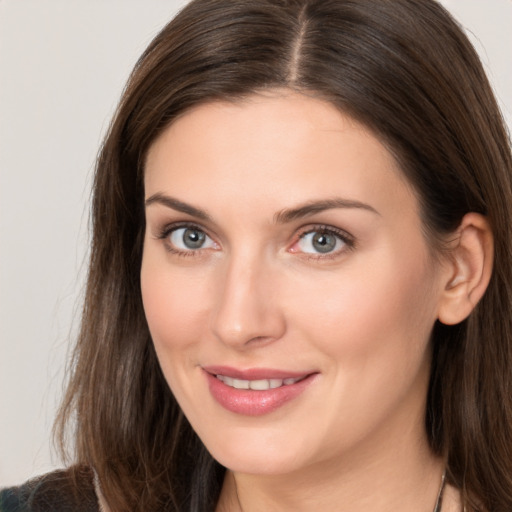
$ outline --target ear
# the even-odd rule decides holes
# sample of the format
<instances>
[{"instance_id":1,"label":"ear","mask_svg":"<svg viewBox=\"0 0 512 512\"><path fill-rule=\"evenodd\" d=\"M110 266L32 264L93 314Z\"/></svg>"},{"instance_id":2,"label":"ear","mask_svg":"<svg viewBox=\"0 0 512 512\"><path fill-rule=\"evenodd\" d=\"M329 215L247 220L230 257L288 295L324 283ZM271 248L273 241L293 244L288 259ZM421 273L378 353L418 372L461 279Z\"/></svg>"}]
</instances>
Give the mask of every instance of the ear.
<instances>
[{"instance_id":1,"label":"ear","mask_svg":"<svg viewBox=\"0 0 512 512\"><path fill-rule=\"evenodd\" d=\"M439 305L438 318L443 324L452 325L459 323L468 317L485 292L489 283L492 272L494 248L492 230L485 216L475 213L468 213L463 218L459 227L455 233L456 237L447 257L447 272L441 299Z\"/></svg>"}]
</instances>

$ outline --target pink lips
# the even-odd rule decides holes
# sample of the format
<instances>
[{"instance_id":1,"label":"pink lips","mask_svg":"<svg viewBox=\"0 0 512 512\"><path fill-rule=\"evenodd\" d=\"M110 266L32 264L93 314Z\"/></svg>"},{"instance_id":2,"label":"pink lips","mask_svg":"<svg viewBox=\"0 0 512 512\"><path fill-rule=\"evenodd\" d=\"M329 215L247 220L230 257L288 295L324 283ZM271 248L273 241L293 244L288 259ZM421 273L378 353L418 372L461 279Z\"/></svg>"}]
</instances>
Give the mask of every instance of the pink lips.
<instances>
[{"instance_id":1,"label":"pink lips","mask_svg":"<svg viewBox=\"0 0 512 512\"><path fill-rule=\"evenodd\" d=\"M213 398L226 409L235 413L250 416L258 416L272 412L300 395L313 381L317 373L297 373L271 369L257 368L242 371L234 368L222 366L208 366L203 368ZM248 381L278 379L282 380L289 379L300 379L294 383L270 389L261 390L237 389L219 380L215 375L220 375L236 379Z\"/></svg>"}]
</instances>

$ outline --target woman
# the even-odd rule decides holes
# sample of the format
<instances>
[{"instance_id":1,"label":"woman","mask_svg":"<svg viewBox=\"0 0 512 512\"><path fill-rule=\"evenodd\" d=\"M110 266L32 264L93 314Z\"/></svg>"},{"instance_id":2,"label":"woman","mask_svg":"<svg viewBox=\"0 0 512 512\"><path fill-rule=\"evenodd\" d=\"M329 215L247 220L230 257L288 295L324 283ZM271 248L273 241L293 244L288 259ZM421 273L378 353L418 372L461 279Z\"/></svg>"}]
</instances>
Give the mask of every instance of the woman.
<instances>
[{"instance_id":1,"label":"woman","mask_svg":"<svg viewBox=\"0 0 512 512\"><path fill-rule=\"evenodd\" d=\"M94 183L92 256L81 333L75 354L74 371L58 422L60 438L75 417L76 467L3 494L3 500L28 502L27 509L40 510L44 503L95 510L97 495L104 510L250 511L255 510L343 510L508 511L512 509L511 299L510 146L499 111L477 56L460 29L438 4L429 0L245 1L201 0L190 3L151 43L134 70L102 150Z\"/></svg>"}]
</instances>

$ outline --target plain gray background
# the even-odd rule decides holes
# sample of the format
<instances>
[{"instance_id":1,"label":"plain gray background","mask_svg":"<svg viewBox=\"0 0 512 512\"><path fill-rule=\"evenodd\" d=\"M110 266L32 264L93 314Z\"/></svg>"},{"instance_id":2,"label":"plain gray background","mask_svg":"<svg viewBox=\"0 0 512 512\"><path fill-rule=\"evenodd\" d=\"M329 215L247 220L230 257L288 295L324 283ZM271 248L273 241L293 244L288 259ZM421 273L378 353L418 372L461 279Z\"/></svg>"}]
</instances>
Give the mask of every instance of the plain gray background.
<instances>
[{"instance_id":1,"label":"plain gray background","mask_svg":"<svg viewBox=\"0 0 512 512\"><path fill-rule=\"evenodd\" d=\"M151 39L186 0L0 0L0 486L14 484L58 466L60 461L51 455L50 434L56 406L61 397L66 356L74 338L78 323L87 252L89 187L96 154L126 79L137 58ZM485 64L509 125L512 125L512 0L443 0L443 4L451 10L467 30Z\"/></svg>"}]
</instances>

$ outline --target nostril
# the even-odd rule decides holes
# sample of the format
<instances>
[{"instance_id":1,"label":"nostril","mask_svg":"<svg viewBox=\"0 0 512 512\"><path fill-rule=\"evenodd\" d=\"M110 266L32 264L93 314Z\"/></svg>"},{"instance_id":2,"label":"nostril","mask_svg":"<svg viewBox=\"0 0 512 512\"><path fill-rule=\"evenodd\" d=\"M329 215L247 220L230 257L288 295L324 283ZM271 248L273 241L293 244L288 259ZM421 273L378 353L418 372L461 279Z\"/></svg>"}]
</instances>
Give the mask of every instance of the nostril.
<instances>
[{"instance_id":1,"label":"nostril","mask_svg":"<svg viewBox=\"0 0 512 512\"><path fill-rule=\"evenodd\" d=\"M247 340L246 345L251 346L259 345L264 346L275 341L277 339L276 337L268 336L256 336L252 338Z\"/></svg>"}]
</instances>

